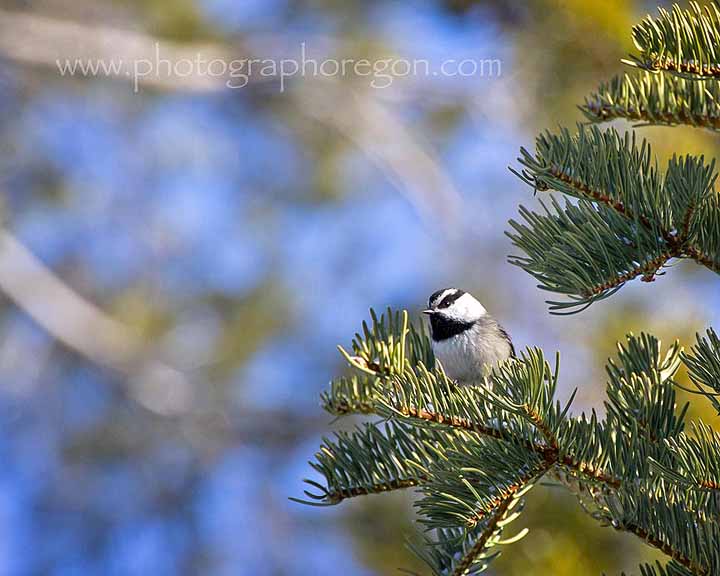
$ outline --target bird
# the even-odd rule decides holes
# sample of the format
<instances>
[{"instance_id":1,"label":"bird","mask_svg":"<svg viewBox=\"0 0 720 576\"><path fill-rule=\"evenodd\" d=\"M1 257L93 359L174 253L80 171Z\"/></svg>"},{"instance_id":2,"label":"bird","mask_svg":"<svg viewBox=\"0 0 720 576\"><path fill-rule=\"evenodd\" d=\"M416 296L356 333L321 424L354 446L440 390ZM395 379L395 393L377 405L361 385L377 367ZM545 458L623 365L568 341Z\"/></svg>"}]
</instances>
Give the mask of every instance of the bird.
<instances>
[{"instance_id":1,"label":"bird","mask_svg":"<svg viewBox=\"0 0 720 576\"><path fill-rule=\"evenodd\" d=\"M510 337L503 327L491 316L480 302L469 293L453 287L435 291L429 298L427 309L423 311L429 318L431 341L435 358L439 360L446 375L460 385L476 385L484 383L491 370L496 366L515 356L515 350Z\"/></svg>"}]
</instances>

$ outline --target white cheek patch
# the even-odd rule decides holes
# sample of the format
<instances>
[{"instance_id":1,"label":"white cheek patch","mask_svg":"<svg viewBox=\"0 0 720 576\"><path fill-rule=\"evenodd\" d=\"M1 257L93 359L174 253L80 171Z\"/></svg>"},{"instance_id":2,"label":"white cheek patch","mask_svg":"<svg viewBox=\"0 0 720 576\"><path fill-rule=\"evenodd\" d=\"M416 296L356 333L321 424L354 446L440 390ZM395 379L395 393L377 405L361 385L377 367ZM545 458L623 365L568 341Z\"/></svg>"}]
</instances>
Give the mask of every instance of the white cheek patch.
<instances>
[{"instance_id":1,"label":"white cheek patch","mask_svg":"<svg viewBox=\"0 0 720 576\"><path fill-rule=\"evenodd\" d=\"M448 308L443 311L445 316L452 319L464 322L475 321L487 313L482 304L469 294L465 293L459 298Z\"/></svg>"}]
</instances>

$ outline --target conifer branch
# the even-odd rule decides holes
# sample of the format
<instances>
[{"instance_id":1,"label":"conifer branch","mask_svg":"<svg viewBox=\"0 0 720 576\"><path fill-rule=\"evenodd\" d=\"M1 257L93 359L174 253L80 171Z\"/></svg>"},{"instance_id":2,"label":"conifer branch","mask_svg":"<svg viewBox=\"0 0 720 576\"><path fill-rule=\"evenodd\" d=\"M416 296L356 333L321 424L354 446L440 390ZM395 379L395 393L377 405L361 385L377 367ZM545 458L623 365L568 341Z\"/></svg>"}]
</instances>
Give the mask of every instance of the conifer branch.
<instances>
[{"instance_id":1,"label":"conifer branch","mask_svg":"<svg viewBox=\"0 0 720 576\"><path fill-rule=\"evenodd\" d=\"M563 171L560 167L552 166L547 169L547 174L557 180L562 182L568 186L567 192L572 191L573 196L598 202L613 209L620 214L631 220L636 218L632 211L625 206L622 201L617 198L612 198L603 191L593 189L579 179L574 179ZM637 218L646 228L651 229L654 228L646 216L641 215ZM547 182L535 182L536 189L546 191L552 188ZM663 236L669 235L667 232L662 232Z\"/></svg>"},{"instance_id":2,"label":"conifer branch","mask_svg":"<svg viewBox=\"0 0 720 576\"><path fill-rule=\"evenodd\" d=\"M359 496L376 494L410 488L418 486L426 479L421 476L411 478L402 478L365 486L359 486L327 492L324 496L324 500L329 504L338 504L345 499L354 498Z\"/></svg>"},{"instance_id":3,"label":"conifer branch","mask_svg":"<svg viewBox=\"0 0 720 576\"><path fill-rule=\"evenodd\" d=\"M673 258L680 255L674 251L662 253L655 257L603 283L594 285L584 291L581 295L588 299L607 293L611 290L622 286L627 282L641 276L643 281L648 282L652 282L663 267Z\"/></svg>"},{"instance_id":4,"label":"conifer branch","mask_svg":"<svg viewBox=\"0 0 720 576\"><path fill-rule=\"evenodd\" d=\"M443 433L429 430L412 431L401 423L387 423L383 426L367 423L351 432L336 432L333 439L325 439L310 466L325 477L326 485L307 479L307 483L319 492L304 491L310 501L295 500L304 503L319 505L335 505L348 498L419 486L428 479L419 469L424 465L428 465L431 457L426 448L443 440Z\"/></svg>"},{"instance_id":5,"label":"conifer branch","mask_svg":"<svg viewBox=\"0 0 720 576\"><path fill-rule=\"evenodd\" d=\"M621 483L619 479L587 462L575 458L570 455L561 453L557 446L550 446L541 442L521 441L527 450L531 450L541 455L544 460L550 465L556 465L560 466L577 477L616 489L620 487ZM501 440L518 442L506 433L501 428L485 427L472 423L467 420L455 419L446 419L441 414L431 413L424 411L419 412L409 409L401 415L408 417L434 423L444 424L470 432L477 433L487 437Z\"/></svg>"},{"instance_id":6,"label":"conifer branch","mask_svg":"<svg viewBox=\"0 0 720 576\"><path fill-rule=\"evenodd\" d=\"M379 317L371 310L372 326L364 323L349 351L339 348L352 373L332 382L321 403L331 415L372 414L386 419L326 438L311 465L326 481L306 480L315 489L305 493L313 505L333 505L347 498L413 487L421 496L415 503L421 522L438 536L417 552L437 576L477 575L499 554L495 547L524 536L501 540L503 528L519 516L526 493L547 474L576 495L584 509L597 520L638 537L667 556L669 563L640 566L642 576L707 576L720 573L720 435L701 423L685 431L687 404L678 408L673 376L684 361L697 392L706 396L720 413L720 338L710 329L688 353L682 353L677 342L662 354L659 341L650 335L629 336L608 365L606 415L567 415L573 398L563 407L554 399L558 377L539 349L531 349L495 368L482 386L457 386L435 362L424 327L410 324L407 312L388 312ZM520 207L522 222L511 221L510 239L524 253L509 260L538 279L540 288L562 295L565 300L549 302L552 313L569 313L610 296L635 277L652 282L673 259L688 258L720 274L720 195L715 189L715 166L700 156L673 157L662 173L647 142L630 133L579 126L577 132L541 133L534 154L522 148L517 175L537 192L555 191L568 197L562 206L552 195L540 214ZM583 112L591 123L623 118L643 124L684 124L720 130L720 9L714 4L703 9L693 1L688 10L661 11L632 29L639 54L630 63L648 72L614 78L586 100Z\"/></svg>"},{"instance_id":7,"label":"conifer branch","mask_svg":"<svg viewBox=\"0 0 720 576\"><path fill-rule=\"evenodd\" d=\"M665 72L693 79L720 78L720 11L714 2L702 7L694 0L685 11L676 3L670 12L660 7L658 17L654 18L648 15L641 23L633 27L632 36L639 55L632 55L626 63L653 72Z\"/></svg>"},{"instance_id":8,"label":"conifer branch","mask_svg":"<svg viewBox=\"0 0 720 576\"><path fill-rule=\"evenodd\" d=\"M350 497L416 487L424 496L416 503L423 524L444 534L423 557L443 576L471 565L470 573L479 573L492 558L482 538L495 538L491 525L499 508L513 499L519 499L542 477L550 472L580 498L588 494L604 511L610 523L643 529L651 541L671 543L687 517L673 517L660 526L649 513L648 495L656 482L652 473L668 467L683 471L708 448L688 450L683 431L685 410L675 413L675 391L671 380L681 361L677 343L662 355L659 341L643 333L619 347L617 358L608 365L608 415L603 423L592 417L567 418L570 402L563 408L554 399L559 370L551 368L539 349L531 349L493 371L484 386L459 387L440 368L427 368L419 358L429 358L430 341L420 336L412 340L401 335L421 333L389 310L357 336L353 349L365 355L359 368L357 358L344 353L347 362L362 374L334 382L328 397L356 407L370 392L372 412L390 420L384 424L366 424L352 432L336 432L334 440L325 440L312 466L325 477L326 485L311 480L307 482L316 490L305 493L316 505L332 505ZM702 499L686 500L686 514L707 514ZM371 372L382 362L368 353L387 354L383 362L393 373ZM389 343L401 341L415 348L412 364L406 351ZM681 493L668 487L665 494L674 502ZM680 546L674 553L678 559L691 558ZM399 357L406 358L401 371Z\"/></svg>"},{"instance_id":9,"label":"conifer branch","mask_svg":"<svg viewBox=\"0 0 720 576\"><path fill-rule=\"evenodd\" d=\"M524 505L524 496L526 489L514 494L501 502L492 514L472 530L453 528L436 530L437 540L426 538L426 546L422 550L411 546L414 552L428 565L436 576L469 576L479 574L487 568L490 562L500 554L497 547L511 544L520 540L529 532L526 528L510 538L502 538L505 528L520 516Z\"/></svg>"},{"instance_id":10,"label":"conifer branch","mask_svg":"<svg viewBox=\"0 0 720 576\"><path fill-rule=\"evenodd\" d=\"M619 489L622 485L621 480L595 467L590 463L579 461L572 457L565 455L557 459L557 463L565 472L569 472L576 478L598 484L604 489Z\"/></svg>"},{"instance_id":11,"label":"conifer branch","mask_svg":"<svg viewBox=\"0 0 720 576\"><path fill-rule=\"evenodd\" d=\"M717 545L720 534L716 513L710 516L704 512L702 506L698 507L698 500L693 500L687 493L661 490L661 486L644 485L640 482L626 487L609 498L605 498L606 506L602 513L614 528L634 534L651 546L661 551L696 576L707 576L720 573L720 550Z\"/></svg>"},{"instance_id":12,"label":"conifer branch","mask_svg":"<svg viewBox=\"0 0 720 576\"><path fill-rule=\"evenodd\" d=\"M469 574L472 566L477 563L483 553L499 530L501 521L505 518L512 505L517 502L517 491L507 494L507 495L497 506L487 521L486 525L482 529L480 535L470 549L465 553L452 571L452 576L464 576Z\"/></svg>"},{"instance_id":13,"label":"conifer branch","mask_svg":"<svg viewBox=\"0 0 720 576\"><path fill-rule=\"evenodd\" d=\"M572 312L611 295L629 281L638 277L651 282L673 258L690 258L720 274L720 265L713 254L720 254L720 199L714 188L714 161L706 166L702 157L672 158L663 176L659 171L646 140L638 142L634 133L622 136L613 129L602 131L596 127L580 127L576 136L564 129L557 135L548 132L538 137L534 156L522 148L519 161L523 168L517 175L537 191L554 190L580 200L575 204L566 203L563 208L552 196L549 209L541 202L545 214L538 214L521 206L520 213L524 222L510 221L512 231L507 234L526 256L512 256L510 262L521 267L540 281L541 288L569 297L569 301L549 301L553 313Z\"/></svg>"},{"instance_id":14,"label":"conifer branch","mask_svg":"<svg viewBox=\"0 0 720 576\"><path fill-rule=\"evenodd\" d=\"M720 415L720 338L713 329L707 329L706 337L696 336L696 343L689 353L683 353L682 358L688 369L690 379L700 393L706 396Z\"/></svg>"},{"instance_id":15,"label":"conifer branch","mask_svg":"<svg viewBox=\"0 0 720 576\"><path fill-rule=\"evenodd\" d=\"M712 257L695 246L689 245L685 251L688 256L697 262L703 265L714 272L720 273L720 260Z\"/></svg>"},{"instance_id":16,"label":"conifer branch","mask_svg":"<svg viewBox=\"0 0 720 576\"><path fill-rule=\"evenodd\" d=\"M473 432L493 438L500 439L507 438L507 435L498 427L486 426L473 422L466 418L450 417L446 416L441 413L410 407L397 410L397 415L404 417L455 428L469 432Z\"/></svg>"},{"instance_id":17,"label":"conifer branch","mask_svg":"<svg viewBox=\"0 0 720 576\"><path fill-rule=\"evenodd\" d=\"M652 535L640 526L631 523L620 526L612 526L619 530L625 531L635 535L649 545L655 548L671 558L676 562L684 567L694 576L710 576L711 573L704 567L698 565L690 558L684 555L669 544Z\"/></svg>"},{"instance_id":18,"label":"conifer branch","mask_svg":"<svg viewBox=\"0 0 720 576\"><path fill-rule=\"evenodd\" d=\"M667 446L672 456L671 464L665 465L654 462L654 468L662 478L683 488L704 492L720 494L720 434L701 422L693 422L693 435L683 434L667 441Z\"/></svg>"},{"instance_id":19,"label":"conifer branch","mask_svg":"<svg viewBox=\"0 0 720 576\"><path fill-rule=\"evenodd\" d=\"M608 415L606 420L611 428L633 432L639 432L652 442L657 442L678 437L683 431L687 404L676 414L676 389L671 379L681 365L681 348L677 340L665 355L661 356L659 339L643 333L638 337L629 335L627 344L617 344L618 354L617 360L609 360L606 369L609 379L607 390L609 399L605 404Z\"/></svg>"},{"instance_id":20,"label":"conifer branch","mask_svg":"<svg viewBox=\"0 0 720 576\"><path fill-rule=\"evenodd\" d=\"M665 567L658 561L656 561L655 565L645 564L640 566L640 570L641 576L693 576L691 572L688 569L674 561L670 561ZM623 571L622 576L627 576Z\"/></svg>"},{"instance_id":21,"label":"conifer branch","mask_svg":"<svg viewBox=\"0 0 720 576\"><path fill-rule=\"evenodd\" d=\"M330 390L321 392L321 407L334 416L343 416L351 414L374 414L376 409L375 405L379 376L370 376L366 374L361 374L348 377L343 377L333 380L330 384Z\"/></svg>"},{"instance_id":22,"label":"conifer branch","mask_svg":"<svg viewBox=\"0 0 720 576\"><path fill-rule=\"evenodd\" d=\"M503 515L505 505L514 506L539 479L550 473L582 501L589 496L598 508L593 515L641 537L698 574L712 573L720 564L711 551L716 534L707 532L703 523L720 511L708 498L720 476L720 458L707 456L717 449L714 437L700 434L691 439L684 432L685 407L677 412L673 377L682 359L677 342L662 354L659 341L649 335L631 336L608 365L607 417L600 422L595 414L567 417L571 400L563 407L553 399L559 376L538 349L530 349L495 369L483 386L459 386L447 378L441 367L425 366L424 359L433 362L429 339L406 320L408 314L389 311L379 318L372 312L373 321L354 341L352 354L342 354L351 367L359 373L333 382L326 405L365 406L388 422L368 424L325 440L312 465L325 479L325 485L310 479L309 504L332 505L351 497L413 487L423 495L416 503L421 522L440 535L419 553L437 575L476 574L484 570L496 554L488 549L501 543L499 527L516 518L517 514ZM715 339L699 345L699 355L715 357ZM696 370L703 382L711 376Z\"/></svg>"},{"instance_id":23,"label":"conifer branch","mask_svg":"<svg viewBox=\"0 0 720 576\"><path fill-rule=\"evenodd\" d=\"M699 82L682 78L676 76L645 72L638 74L627 74L613 77L609 82L601 84L597 91L586 98L580 109L588 120L595 123L624 119L639 125L687 125L716 131L720 129L720 81L713 79Z\"/></svg>"},{"instance_id":24,"label":"conifer branch","mask_svg":"<svg viewBox=\"0 0 720 576\"><path fill-rule=\"evenodd\" d=\"M509 261L534 276L542 289L567 296L570 301L548 300L551 313L568 313L610 296L628 281L641 275L648 281L659 272L659 268L667 259L667 246L659 233L653 235L606 206L594 206L586 201L561 206L552 196L549 207L540 202L545 214L537 214L521 206L520 213L526 223L510 221L513 232L508 234L514 244L525 252L526 256L511 256Z\"/></svg>"}]
</instances>

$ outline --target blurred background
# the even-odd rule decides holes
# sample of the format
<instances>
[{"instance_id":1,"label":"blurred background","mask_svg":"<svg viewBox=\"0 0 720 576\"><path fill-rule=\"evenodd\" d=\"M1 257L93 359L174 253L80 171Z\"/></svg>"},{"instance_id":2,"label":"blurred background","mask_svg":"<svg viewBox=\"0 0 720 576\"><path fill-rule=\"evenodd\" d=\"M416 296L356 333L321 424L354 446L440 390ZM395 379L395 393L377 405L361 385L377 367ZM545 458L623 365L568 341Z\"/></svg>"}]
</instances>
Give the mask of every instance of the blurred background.
<instances>
[{"instance_id":1,"label":"blurred background","mask_svg":"<svg viewBox=\"0 0 720 576\"><path fill-rule=\"evenodd\" d=\"M411 494L375 495L319 511L287 500L302 493L308 460L335 423L319 409L319 392L343 369L335 344L347 345L370 308L405 307L417 313L433 290L453 284L474 292L511 332L517 347L536 345L562 353L562 398L579 386L575 410L602 409L605 360L626 332L646 330L689 345L695 332L720 319L717 278L696 266L681 264L653 284L634 283L580 316L551 317L531 277L505 263L513 248L503 233L519 204L536 205L531 191L508 171L522 145L531 149L536 132L582 120L576 105L609 75L623 71L619 60L631 50L630 27L656 4L638 1L539 0L513 3L485 1L232 0L1 0L0 10L0 575L382 575L423 569L404 547L404 537L415 538ZM616 573L652 556L635 538L595 525L564 491L542 486L531 493L523 525L532 529L526 539L506 551L488 573L502 575ZM675 151L716 155L717 141L708 133L682 129L644 128L662 160ZM280 77L271 62L367 60L367 65ZM231 76L230 62L260 60L253 74ZM696 399L691 415L712 414ZM410 72L406 62L427 61Z\"/></svg>"}]
</instances>

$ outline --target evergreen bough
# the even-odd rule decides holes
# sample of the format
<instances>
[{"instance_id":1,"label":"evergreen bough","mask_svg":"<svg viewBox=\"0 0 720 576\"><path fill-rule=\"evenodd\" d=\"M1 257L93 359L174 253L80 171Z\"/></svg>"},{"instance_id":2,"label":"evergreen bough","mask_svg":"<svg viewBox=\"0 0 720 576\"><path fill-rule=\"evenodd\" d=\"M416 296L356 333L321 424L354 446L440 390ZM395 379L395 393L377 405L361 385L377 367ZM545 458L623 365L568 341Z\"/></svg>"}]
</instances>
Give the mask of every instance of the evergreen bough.
<instances>
[{"instance_id":1,"label":"evergreen bough","mask_svg":"<svg viewBox=\"0 0 720 576\"><path fill-rule=\"evenodd\" d=\"M352 375L335 379L322 397L323 409L338 417L356 413L380 417L325 439L311 464L324 481L309 480L304 503L326 507L356 496L409 488L419 491L415 506L426 531L426 545L415 550L437 576L471 575L483 572L502 547L522 538L527 530L513 533L511 524L522 514L524 497L542 479L551 479L570 490L589 514L602 525L631 533L666 555L667 562L640 566L642 576L720 575L720 435L700 420L686 427L687 405L677 407L675 373L684 362L696 392L706 396L720 415L720 337L710 328L687 353L676 342L665 351L651 334L629 335L608 365L606 415L601 419L594 412L573 416L555 398L560 358L550 363L539 348L528 349L495 370L484 386L458 387L435 361L422 323L413 326L406 311L388 311L379 317L373 312L353 341L351 353L340 348ZM524 254L509 259L539 280L539 287L560 296L549 302L551 313L573 313L613 294L634 277L651 282L672 259L687 258L720 274L720 195L715 191L715 162L692 156L675 156L662 173L647 143L635 134L580 124L577 129L539 135L534 153L522 149L517 174L537 192L558 192L566 196L564 203L551 196L540 214L521 206L521 222L511 221L510 239ZM661 10L657 19L649 16L632 30L637 52L627 62L637 69L602 86L581 107L591 124L621 118L640 124L684 124L716 130L720 124L720 11L715 4L703 8L692 2L689 9Z\"/></svg>"}]
</instances>

